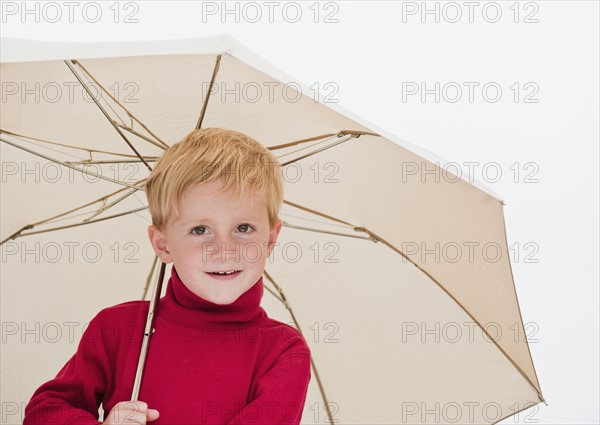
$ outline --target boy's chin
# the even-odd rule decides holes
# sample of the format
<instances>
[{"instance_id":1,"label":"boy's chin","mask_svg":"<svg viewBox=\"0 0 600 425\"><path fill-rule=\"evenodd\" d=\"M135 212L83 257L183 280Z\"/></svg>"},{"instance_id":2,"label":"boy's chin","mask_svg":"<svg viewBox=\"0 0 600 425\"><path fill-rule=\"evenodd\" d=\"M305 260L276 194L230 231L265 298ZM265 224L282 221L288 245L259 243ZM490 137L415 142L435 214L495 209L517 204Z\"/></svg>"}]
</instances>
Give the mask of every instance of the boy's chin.
<instances>
[{"instance_id":1,"label":"boy's chin","mask_svg":"<svg viewBox=\"0 0 600 425\"><path fill-rule=\"evenodd\" d=\"M215 304L224 306L232 304L235 300L230 301L226 301L217 300L213 301L211 301Z\"/></svg>"},{"instance_id":2,"label":"boy's chin","mask_svg":"<svg viewBox=\"0 0 600 425\"><path fill-rule=\"evenodd\" d=\"M243 293L233 288L228 288L228 289L219 293L214 292L210 294L210 298L205 298L215 304L222 305L226 305L231 304L237 300Z\"/></svg>"},{"instance_id":3,"label":"boy's chin","mask_svg":"<svg viewBox=\"0 0 600 425\"><path fill-rule=\"evenodd\" d=\"M215 304L222 305L227 305L231 304L236 301L239 297L240 296L225 297L227 296L223 296L219 297L211 297L210 301Z\"/></svg>"}]
</instances>

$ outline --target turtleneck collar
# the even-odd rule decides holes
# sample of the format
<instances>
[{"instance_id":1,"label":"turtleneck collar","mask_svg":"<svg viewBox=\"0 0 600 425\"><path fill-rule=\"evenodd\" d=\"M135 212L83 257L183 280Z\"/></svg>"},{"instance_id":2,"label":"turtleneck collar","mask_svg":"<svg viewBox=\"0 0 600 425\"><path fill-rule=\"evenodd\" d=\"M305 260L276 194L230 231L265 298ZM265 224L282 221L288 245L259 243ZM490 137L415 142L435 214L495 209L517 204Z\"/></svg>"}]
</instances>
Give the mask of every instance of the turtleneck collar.
<instances>
[{"instance_id":1,"label":"turtleneck collar","mask_svg":"<svg viewBox=\"0 0 600 425\"><path fill-rule=\"evenodd\" d=\"M210 322L248 322L266 316L266 312L259 306L263 295L263 279L262 274L256 283L231 304L223 305L216 304L197 295L190 291L181 280L176 271L172 265L171 276L167 284L166 293L160 300L157 317L171 323L192 328L201 328L203 323Z\"/></svg>"}]
</instances>

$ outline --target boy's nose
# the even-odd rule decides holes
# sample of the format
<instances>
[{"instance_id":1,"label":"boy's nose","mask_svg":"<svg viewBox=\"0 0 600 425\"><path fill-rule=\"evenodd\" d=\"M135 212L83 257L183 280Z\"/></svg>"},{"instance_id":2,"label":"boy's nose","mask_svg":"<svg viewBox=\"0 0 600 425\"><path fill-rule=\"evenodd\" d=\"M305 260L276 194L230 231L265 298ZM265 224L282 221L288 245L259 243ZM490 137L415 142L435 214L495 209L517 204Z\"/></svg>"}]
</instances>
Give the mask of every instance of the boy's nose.
<instances>
[{"instance_id":1,"label":"boy's nose","mask_svg":"<svg viewBox=\"0 0 600 425\"><path fill-rule=\"evenodd\" d=\"M229 258L233 255L235 255L237 260L239 253L239 242L235 242L231 240L222 240L217 242L215 252L215 258L219 259L224 258Z\"/></svg>"}]
</instances>

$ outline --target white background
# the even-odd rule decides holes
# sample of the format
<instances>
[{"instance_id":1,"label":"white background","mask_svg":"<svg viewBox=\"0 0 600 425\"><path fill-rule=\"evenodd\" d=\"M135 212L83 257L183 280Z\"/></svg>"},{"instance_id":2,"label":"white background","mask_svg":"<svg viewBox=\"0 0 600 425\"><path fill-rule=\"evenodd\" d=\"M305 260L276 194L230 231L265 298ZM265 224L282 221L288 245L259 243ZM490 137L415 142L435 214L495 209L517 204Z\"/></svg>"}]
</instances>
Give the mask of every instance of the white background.
<instances>
[{"instance_id":1,"label":"white background","mask_svg":"<svg viewBox=\"0 0 600 425\"><path fill-rule=\"evenodd\" d=\"M99 2L87 7L85 2L26 2L3 1L1 36L53 41L104 41L190 38L228 32L257 54L310 87L317 87L340 105L385 130L459 164L468 172L467 163L476 162L473 175L505 200L506 223L515 283L536 369L547 405L541 404L502 423L600 424L598 405L599 394L598 193L599 93L599 3L595 1L475 2L470 6L464 2L303 2L285 6L286 2L265 3L219 2ZM433 91L422 100L420 92L411 96L406 89L422 86ZM437 23L435 13L422 14L424 9L440 11ZM439 102L435 101L435 82L439 83ZM472 103L466 83L474 87ZM463 88L461 97L457 98L456 86ZM497 86L503 91L495 103ZM297 5L303 14L296 20Z\"/></svg>"}]
</instances>

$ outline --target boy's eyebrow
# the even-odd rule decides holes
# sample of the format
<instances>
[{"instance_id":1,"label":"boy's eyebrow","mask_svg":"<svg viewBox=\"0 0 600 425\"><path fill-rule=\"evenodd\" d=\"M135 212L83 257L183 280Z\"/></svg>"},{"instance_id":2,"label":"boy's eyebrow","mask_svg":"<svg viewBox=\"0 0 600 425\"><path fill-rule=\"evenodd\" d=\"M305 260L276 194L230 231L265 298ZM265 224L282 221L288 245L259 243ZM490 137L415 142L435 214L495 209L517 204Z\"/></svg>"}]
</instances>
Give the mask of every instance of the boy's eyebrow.
<instances>
[{"instance_id":1,"label":"boy's eyebrow","mask_svg":"<svg viewBox=\"0 0 600 425\"><path fill-rule=\"evenodd\" d=\"M211 220L206 218L199 218L197 219L192 219L181 224L186 225L187 225L199 222L211 222ZM233 220L237 222L248 221L258 221L258 217L238 217Z\"/></svg>"}]
</instances>

